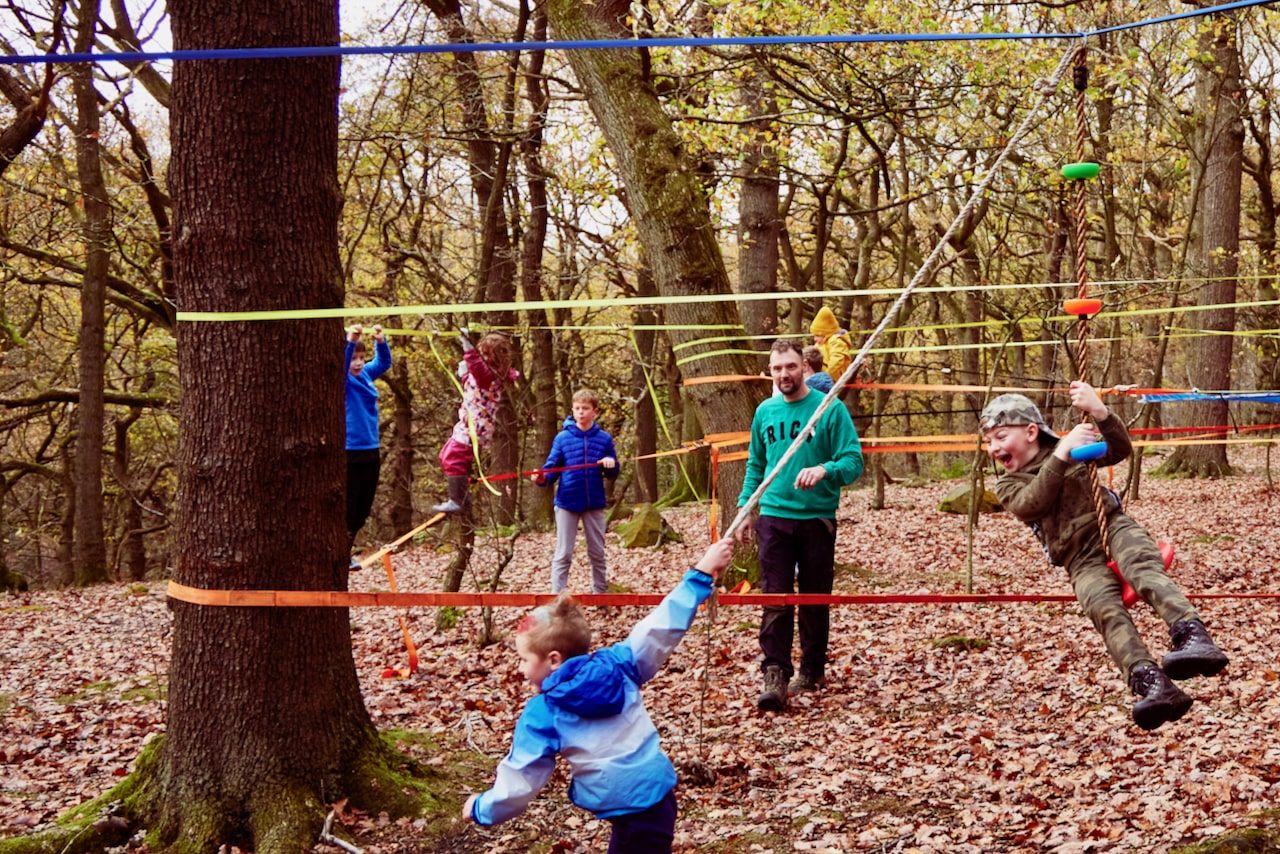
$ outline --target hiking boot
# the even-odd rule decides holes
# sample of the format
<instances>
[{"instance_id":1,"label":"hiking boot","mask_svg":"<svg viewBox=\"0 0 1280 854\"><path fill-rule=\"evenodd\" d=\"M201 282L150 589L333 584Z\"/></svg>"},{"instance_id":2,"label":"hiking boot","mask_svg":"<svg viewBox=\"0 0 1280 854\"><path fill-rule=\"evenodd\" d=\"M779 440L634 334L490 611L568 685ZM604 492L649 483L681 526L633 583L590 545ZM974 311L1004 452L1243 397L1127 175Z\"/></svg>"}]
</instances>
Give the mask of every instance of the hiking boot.
<instances>
[{"instance_id":1,"label":"hiking boot","mask_svg":"<svg viewBox=\"0 0 1280 854\"><path fill-rule=\"evenodd\" d=\"M1222 671L1228 664L1228 657L1215 645L1202 622L1197 619L1176 621L1170 628L1172 650L1162 659L1162 667L1170 679L1182 681L1196 676L1213 676Z\"/></svg>"},{"instance_id":2,"label":"hiking boot","mask_svg":"<svg viewBox=\"0 0 1280 854\"><path fill-rule=\"evenodd\" d=\"M356 556L351 556L349 564L349 572L360 571L364 568Z\"/></svg>"},{"instance_id":3,"label":"hiking boot","mask_svg":"<svg viewBox=\"0 0 1280 854\"><path fill-rule=\"evenodd\" d=\"M783 711L787 704L787 680L782 668L776 665L769 665L764 672L764 689L757 700L757 708L762 711Z\"/></svg>"},{"instance_id":4,"label":"hiking boot","mask_svg":"<svg viewBox=\"0 0 1280 854\"><path fill-rule=\"evenodd\" d=\"M787 690L789 694L795 694L817 690L825 685L825 678L821 675L810 674L803 671L798 671L788 685Z\"/></svg>"},{"instance_id":5,"label":"hiking boot","mask_svg":"<svg viewBox=\"0 0 1280 854\"><path fill-rule=\"evenodd\" d=\"M1161 724L1178 720L1185 714L1192 704L1192 699L1173 683L1161 669L1152 663L1135 668L1130 678L1130 686L1135 694L1141 697L1132 709L1132 718L1140 728L1150 731L1158 728Z\"/></svg>"},{"instance_id":6,"label":"hiking boot","mask_svg":"<svg viewBox=\"0 0 1280 854\"><path fill-rule=\"evenodd\" d=\"M460 476L447 476L447 490L448 498L445 502L432 506L432 512L441 513L451 514L461 512L464 508L467 502L469 486L469 476L464 475Z\"/></svg>"}]
</instances>

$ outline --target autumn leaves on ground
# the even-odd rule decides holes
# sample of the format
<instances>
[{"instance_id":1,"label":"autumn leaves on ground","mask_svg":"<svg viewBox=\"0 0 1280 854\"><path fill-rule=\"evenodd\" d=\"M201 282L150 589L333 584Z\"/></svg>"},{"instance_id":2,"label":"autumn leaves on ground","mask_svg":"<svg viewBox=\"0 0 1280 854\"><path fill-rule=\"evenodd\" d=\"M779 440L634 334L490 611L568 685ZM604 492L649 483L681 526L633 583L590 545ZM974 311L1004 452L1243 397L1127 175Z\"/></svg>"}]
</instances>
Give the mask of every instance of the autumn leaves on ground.
<instances>
[{"instance_id":1,"label":"autumn leaves on ground","mask_svg":"<svg viewBox=\"0 0 1280 854\"><path fill-rule=\"evenodd\" d=\"M1144 734L1128 718L1132 698L1074 603L850 606L834 610L828 689L796 700L785 715L761 715L753 705L759 686L755 609L722 607L714 624L702 616L662 673L645 688L646 703L682 776L677 851L858 852L1170 851L1234 831L1275 827L1280 800L1280 612L1274 599L1222 598L1195 601L1232 662L1223 676L1184 684L1197 702L1184 720ZM163 730L169 623L162 583L4 596L0 610L0 836L25 834L105 790L128 771L146 741ZM409 731L403 748L460 776L457 809L469 788L487 787L527 692L508 641L479 650L480 613L468 609L453 628L438 630L434 611L408 614L422 668L408 679L382 679L385 668L405 666L406 654L394 611L356 608L351 615L353 644L368 708L383 731ZM1243 475L1213 482L1145 479L1130 512L1179 552L1173 575L1190 595L1280 592L1274 499L1262 450L1231 452ZM847 489L840 519L838 593L963 593L965 520L935 510L952 481L890 485L885 511L869 510L869 489ZM457 825L444 839L426 837L426 822L348 813L341 820L365 852L602 852L610 827L568 804L562 771L524 817L494 829ZM1005 514L984 516L974 537L974 592L1069 594L1063 573L1047 566L1030 533ZM657 550L625 551L610 537L610 583L636 592L664 592L706 545L705 518L696 507L667 513L686 541ZM503 579L506 590L545 587L553 535L523 535ZM395 557L400 590L435 590L448 557L428 540ZM644 608L592 611L598 644L620 640ZM1167 651L1167 632L1147 608L1137 607L1139 626L1157 656ZM352 589L386 589L386 577L369 571L353 577ZM509 635L520 612L495 614L496 627ZM589 573L580 554L571 583L583 585ZM492 564L482 545L472 565L486 573Z\"/></svg>"}]
</instances>

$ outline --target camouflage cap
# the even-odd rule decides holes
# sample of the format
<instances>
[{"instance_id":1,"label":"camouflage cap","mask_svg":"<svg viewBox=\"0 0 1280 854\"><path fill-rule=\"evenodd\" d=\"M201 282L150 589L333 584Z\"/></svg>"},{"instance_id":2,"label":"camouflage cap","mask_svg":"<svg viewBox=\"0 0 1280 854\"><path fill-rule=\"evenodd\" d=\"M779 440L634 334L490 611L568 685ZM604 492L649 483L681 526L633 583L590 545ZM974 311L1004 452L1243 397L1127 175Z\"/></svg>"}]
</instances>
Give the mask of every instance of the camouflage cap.
<instances>
[{"instance_id":1,"label":"camouflage cap","mask_svg":"<svg viewBox=\"0 0 1280 854\"><path fill-rule=\"evenodd\" d=\"M1028 398L1023 395L1010 393L1001 395L991 400L983 410L979 422L980 429L983 433L1001 426L1034 424L1039 427L1041 441L1048 443L1056 442L1058 437L1045 421L1037 406Z\"/></svg>"}]
</instances>

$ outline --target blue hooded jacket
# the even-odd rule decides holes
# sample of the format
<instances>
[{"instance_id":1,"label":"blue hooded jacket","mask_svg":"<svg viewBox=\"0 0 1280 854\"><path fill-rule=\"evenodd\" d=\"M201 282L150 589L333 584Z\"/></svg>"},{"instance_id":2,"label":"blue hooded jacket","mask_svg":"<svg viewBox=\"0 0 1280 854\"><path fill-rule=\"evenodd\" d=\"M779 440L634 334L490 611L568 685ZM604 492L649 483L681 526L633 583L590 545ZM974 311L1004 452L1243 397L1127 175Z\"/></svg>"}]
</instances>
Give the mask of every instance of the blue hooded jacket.
<instances>
[{"instance_id":1,"label":"blue hooded jacket","mask_svg":"<svg viewBox=\"0 0 1280 854\"><path fill-rule=\"evenodd\" d=\"M594 422L586 432L579 428L571 415L565 421L562 431L556 435L550 452L543 467L545 469L594 463L606 457L618 458L611 435ZM555 506L577 513L606 508L608 502L603 478L617 479L620 469L616 464L611 470L599 466L546 474L546 486L560 481L555 500Z\"/></svg>"},{"instance_id":2,"label":"blue hooded jacket","mask_svg":"<svg viewBox=\"0 0 1280 854\"><path fill-rule=\"evenodd\" d=\"M528 701L516 724L510 751L498 766L495 785L475 799L471 816L481 826L501 823L522 813L554 773L556 754L564 755L571 768L570 800L603 820L642 811L662 800L678 781L673 765L661 748L659 736L641 701L640 686L654 676L689 628L700 604L710 596L712 578L691 568L676 587L621 643L564 662L543 681L541 692Z\"/></svg>"},{"instance_id":3,"label":"blue hooded jacket","mask_svg":"<svg viewBox=\"0 0 1280 854\"><path fill-rule=\"evenodd\" d=\"M354 377L349 373L356 342L346 342L344 369L345 376L346 450L377 450L380 446L378 402L379 393L373 382L391 367L392 359L390 347L386 341L375 341L373 359L365 364L360 374Z\"/></svg>"}]
</instances>

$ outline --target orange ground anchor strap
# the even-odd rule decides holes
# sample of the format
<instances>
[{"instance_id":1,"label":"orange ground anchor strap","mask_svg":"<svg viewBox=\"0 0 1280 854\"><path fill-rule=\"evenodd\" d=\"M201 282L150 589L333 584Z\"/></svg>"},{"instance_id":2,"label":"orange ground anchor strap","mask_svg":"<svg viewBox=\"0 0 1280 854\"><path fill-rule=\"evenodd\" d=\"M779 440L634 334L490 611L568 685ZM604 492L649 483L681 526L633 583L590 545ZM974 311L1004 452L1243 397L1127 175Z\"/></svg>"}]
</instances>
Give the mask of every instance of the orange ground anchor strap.
<instances>
[{"instance_id":1,"label":"orange ground anchor strap","mask_svg":"<svg viewBox=\"0 0 1280 854\"><path fill-rule=\"evenodd\" d=\"M211 606L254 607L471 607L479 606L531 608L554 601L557 595L548 593L446 593L249 590L216 590L193 588L170 580L167 595L179 601ZM757 607L768 605L863 605L1075 602L1074 594L772 594L720 594L720 603L727 605ZM592 607L655 606L665 598L666 593L638 594L575 594L578 604ZM1280 592L1252 593L1187 593L1188 598L1195 600L1280 600Z\"/></svg>"},{"instance_id":2,"label":"orange ground anchor strap","mask_svg":"<svg viewBox=\"0 0 1280 854\"><path fill-rule=\"evenodd\" d=\"M389 668L382 673L383 678L389 678L395 676L407 677L417 671L419 661L417 651L412 639L404 613L400 611L397 615L405 643L408 659L408 669ZM393 569L391 552L383 552L383 564L388 577L391 593L398 593Z\"/></svg>"}]
</instances>

